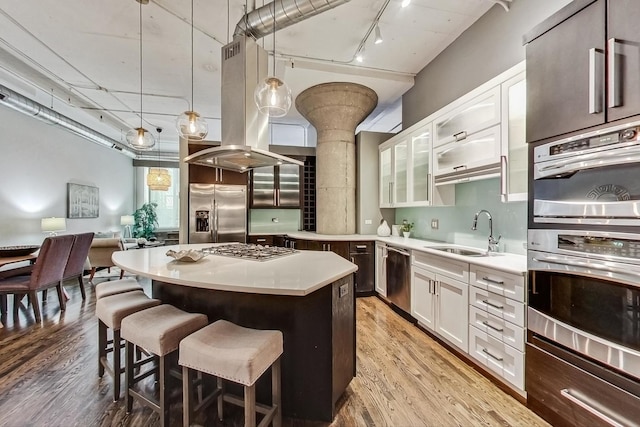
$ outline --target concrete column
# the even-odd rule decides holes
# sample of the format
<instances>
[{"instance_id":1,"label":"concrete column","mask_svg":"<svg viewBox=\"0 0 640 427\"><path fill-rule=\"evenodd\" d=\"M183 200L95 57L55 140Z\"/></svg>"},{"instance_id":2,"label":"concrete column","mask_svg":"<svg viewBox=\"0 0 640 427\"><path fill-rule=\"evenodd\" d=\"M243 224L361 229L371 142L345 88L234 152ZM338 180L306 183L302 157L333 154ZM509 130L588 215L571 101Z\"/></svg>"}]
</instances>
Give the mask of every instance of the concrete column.
<instances>
[{"instance_id":1,"label":"concrete column","mask_svg":"<svg viewBox=\"0 0 640 427\"><path fill-rule=\"evenodd\" d=\"M333 235L340 234L352 234L356 232L356 166L355 129L373 110L377 104L377 94L369 88L358 84L337 82L317 85L307 89L298 95L295 103L297 110L317 129L316 166L316 203L317 233Z\"/></svg>"}]
</instances>

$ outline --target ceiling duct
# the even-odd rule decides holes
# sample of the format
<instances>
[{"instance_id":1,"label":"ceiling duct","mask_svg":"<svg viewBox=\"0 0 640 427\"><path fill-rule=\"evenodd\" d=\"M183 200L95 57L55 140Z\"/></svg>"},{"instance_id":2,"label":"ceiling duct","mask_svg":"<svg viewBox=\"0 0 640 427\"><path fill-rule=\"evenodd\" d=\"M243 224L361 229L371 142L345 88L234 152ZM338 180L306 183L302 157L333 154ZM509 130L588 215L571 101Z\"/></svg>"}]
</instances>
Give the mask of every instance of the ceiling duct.
<instances>
[{"instance_id":1,"label":"ceiling duct","mask_svg":"<svg viewBox=\"0 0 640 427\"><path fill-rule=\"evenodd\" d=\"M60 127L88 140L103 146L114 148L132 158L136 157L137 154L126 148L125 145L90 128L55 111L25 97L1 84L0 87L0 103L19 112L25 114L49 124L59 125Z\"/></svg>"},{"instance_id":2,"label":"ceiling duct","mask_svg":"<svg viewBox=\"0 0 640 427\"><path fill-rule=\"evenodd\" d=\"M258 167L291 164L302 166L302 162L269 151L268 116L260 113L254 101L254 91L259 82L267 78L268 66L267 52L255 42L260 38L349 1L350 0L276 0L246 14L238 23L232 41L222 48L221 127L221 146L203 150L184 158L185 162L243 172Z\"/></svg>"}]
</instances>

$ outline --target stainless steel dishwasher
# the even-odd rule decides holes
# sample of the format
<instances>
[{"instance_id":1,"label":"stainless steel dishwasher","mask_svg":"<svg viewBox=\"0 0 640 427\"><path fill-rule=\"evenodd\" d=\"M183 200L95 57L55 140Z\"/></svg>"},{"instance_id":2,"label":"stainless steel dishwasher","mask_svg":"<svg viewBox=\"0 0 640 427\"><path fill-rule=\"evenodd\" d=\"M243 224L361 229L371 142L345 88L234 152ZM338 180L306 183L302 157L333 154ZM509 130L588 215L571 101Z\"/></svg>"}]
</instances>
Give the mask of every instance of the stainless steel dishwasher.
<instances>
[{"instance_id":1,"label":"stainless steel dishwasher","mask_svg":"<svg viewBox=\"0 0 640 427\"><path fill-rule=\"evenodd\" d=\"M387 285L387 298L395 305L410 315L411 309L411 294L410 285L411 263L410 252L404 249L387 245L386 271Z\"/></svg>"}]
</instances>

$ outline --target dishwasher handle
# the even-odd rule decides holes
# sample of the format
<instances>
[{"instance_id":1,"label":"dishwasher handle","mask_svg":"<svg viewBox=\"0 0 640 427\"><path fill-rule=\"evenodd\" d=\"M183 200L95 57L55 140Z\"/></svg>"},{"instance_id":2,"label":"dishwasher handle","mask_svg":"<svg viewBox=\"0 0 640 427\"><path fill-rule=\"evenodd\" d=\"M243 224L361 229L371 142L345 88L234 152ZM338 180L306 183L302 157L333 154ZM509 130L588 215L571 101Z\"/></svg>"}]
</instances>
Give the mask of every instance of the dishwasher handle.
<instances>
[{"instance_id":1,"label":"dishwasher handle","mask_svg":"<svg viewBox=\"0 0 640 427\"><path fill-rule=\"evenodd\" d=\"M389 251L393 251L401 254L401 255L409 257L411 254L408 252L404 250L397 248L389 246L387 246L387 250Z\"/></svg>"}]
</instances>

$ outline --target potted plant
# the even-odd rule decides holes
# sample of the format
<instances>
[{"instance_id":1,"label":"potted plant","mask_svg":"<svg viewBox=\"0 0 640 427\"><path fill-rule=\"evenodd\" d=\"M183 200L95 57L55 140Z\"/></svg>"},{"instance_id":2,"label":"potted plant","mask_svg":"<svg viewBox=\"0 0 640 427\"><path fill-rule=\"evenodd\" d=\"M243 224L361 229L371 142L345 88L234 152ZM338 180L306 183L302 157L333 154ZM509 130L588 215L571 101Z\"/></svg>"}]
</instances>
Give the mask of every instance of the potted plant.
<instances>
[{"instance_id":1,"label":"potted plant","mask_svg":"<svg viewBox=\"0 0 640 427\"><path fill-rule=\"evenodd\" d=\"M409 223L408 221L404 220L403 221L400 227L404 237L407 238L409 237L412 229L413 229L414 225L414 223Z\"/></svg>"},{"instance_id":2,"label":"potted plant","mask_svg":"<svg viewBox=\"0 0 640 427\"><path fill-rule=\"evenodd\" d=\"M156 208L158 203L146 203L134 212L134 218L133 237L139 238L150 239L154 236L154 232L157 226L158 226Z\"/></svg>"}]
</instances>

